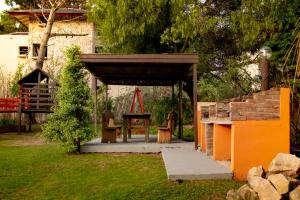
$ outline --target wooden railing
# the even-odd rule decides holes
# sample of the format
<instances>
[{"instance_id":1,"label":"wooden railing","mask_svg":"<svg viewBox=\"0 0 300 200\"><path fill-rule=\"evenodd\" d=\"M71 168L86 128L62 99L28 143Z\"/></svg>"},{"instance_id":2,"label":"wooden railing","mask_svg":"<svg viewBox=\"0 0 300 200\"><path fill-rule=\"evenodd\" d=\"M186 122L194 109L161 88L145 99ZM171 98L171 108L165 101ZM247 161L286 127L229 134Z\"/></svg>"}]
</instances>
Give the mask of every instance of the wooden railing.
<instances>
[{"instance_id":1,"label":"wooden railing","mask_svg":"<svg viewBox=\"0 0 300 200\"><path fill-rule=\"evenodd\" d=\"M20 86L19 91L19 98L0 98L0 112L8 113L9 112L18 112L20 108L24 111L50 111L50 108L55 105L54 98L56 91L56 87L52 85L46 84L27 83Z\"/></svg>"},{"instance_id":2,"label":"wooden railing","mask_svg":"<svg viewBox=\"0 0 300 200\"><path fill-rule=\"evenodd\" d=\"M20 100L21 99L15 98L0 98L0 112L4 112L6 113L13 112L17 112L19 106Z\"/></svg>"},{"instance_id":3,"label":"wooden railing","mask_svg":"<svg viewBox=\"0 0 300 200\"><path fill-rule=\"evenodd\" d=\"M33 110L46 110L44 111L50 110L51 107L55 105L54 102L54 98L56 91L56 87L52 85L48 84L47 84L25 83L27 84L23 84L19 91L19 96L21 100L22 104L21 102L22 109L35 111Z\"/></svg>"}]
</instances>

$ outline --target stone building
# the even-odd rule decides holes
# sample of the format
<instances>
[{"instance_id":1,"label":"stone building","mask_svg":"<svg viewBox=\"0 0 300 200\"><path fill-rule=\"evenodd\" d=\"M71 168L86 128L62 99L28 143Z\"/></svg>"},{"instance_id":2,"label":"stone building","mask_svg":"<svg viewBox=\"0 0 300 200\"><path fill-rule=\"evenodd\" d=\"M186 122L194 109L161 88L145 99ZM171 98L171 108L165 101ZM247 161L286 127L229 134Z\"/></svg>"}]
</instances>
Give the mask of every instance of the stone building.
<instances>
[{"instance_id":1,"label":"stone building","mask_svg":"<svg viewBox=\"0 0 300 200\"><path fill-rule=\"evenodd\" d=\"M88 21L83 10L73 9L61 9L56 12L55 22L52 29L51 36L48 42L46 57L43 69L55 77L60 70L65 61L64 56L64 52L66 48L72 45L77 45L81 47L82 53L93 53L95 48L95 29L93 23ZM37 58L41 39L46 26L46 18L49 14L50 10L33 9L31 10L20 10L8 11L9 15L28 28L28 33L17 33L4 35L0 35L0 39L1 43L0 48L1 57L0 62L0 66L3 66L9 74L15 72L19 64L23 64L25 69L27 72L35 68L35 62Z\"/></svg>"}]
</instances>

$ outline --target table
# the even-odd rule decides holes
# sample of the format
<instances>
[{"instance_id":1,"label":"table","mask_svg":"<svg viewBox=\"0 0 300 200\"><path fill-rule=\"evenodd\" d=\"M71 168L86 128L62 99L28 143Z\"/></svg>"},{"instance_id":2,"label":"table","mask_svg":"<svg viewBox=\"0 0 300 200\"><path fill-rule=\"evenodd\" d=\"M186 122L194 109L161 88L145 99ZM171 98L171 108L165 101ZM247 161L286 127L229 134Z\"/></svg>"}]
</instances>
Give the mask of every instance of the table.
<instances>
[{"instance_id":1,"label":"table","mask_svg":"<svg viewBox=\"0 0 300 200\"><path fill-rule=\"evenodd\" d=\"M149 142L149 131L150 121L151 113L126 113L128 114L123 114L123 142L127 142L127 138L128 130L131 130L132 126L131 121L132 123L132 119L144 119L145 137L145 142Z\"/></svg>"}]
</instances>

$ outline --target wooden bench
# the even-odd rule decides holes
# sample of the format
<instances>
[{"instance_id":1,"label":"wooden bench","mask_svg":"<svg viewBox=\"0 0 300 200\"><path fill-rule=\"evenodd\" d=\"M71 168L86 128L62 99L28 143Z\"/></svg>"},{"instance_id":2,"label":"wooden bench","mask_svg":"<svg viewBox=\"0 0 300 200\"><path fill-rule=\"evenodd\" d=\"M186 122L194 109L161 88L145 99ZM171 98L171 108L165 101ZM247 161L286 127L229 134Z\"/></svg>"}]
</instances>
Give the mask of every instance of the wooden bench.
<instances>
[{"instance_id":1,"label":"wooden bench","mask_svg":"<svg viewBox=\"0 0 300 200\"><path fill-rule=\"evenodd\" d=\"M116 141L117 136L120 136L121 132L121 126L119 126L115 125L114 121L114 117L112 112L110 111L105 111L102 116L102 135L101 142L104 143L115 143Z\"/></svg>"},{"instance_id":2,"label":"wooden bench","mask_svg":"<svg viewBox=\"0 0 300 200\"><path fill-rule=\"evenodd\" d=\"M158 143L170 143L172 139L173 131L174 118L174 114L173 113L169 113L168 115L167 122L167 127L158 127L158 131L157 140Z\"/></svg>"}]
</instances>

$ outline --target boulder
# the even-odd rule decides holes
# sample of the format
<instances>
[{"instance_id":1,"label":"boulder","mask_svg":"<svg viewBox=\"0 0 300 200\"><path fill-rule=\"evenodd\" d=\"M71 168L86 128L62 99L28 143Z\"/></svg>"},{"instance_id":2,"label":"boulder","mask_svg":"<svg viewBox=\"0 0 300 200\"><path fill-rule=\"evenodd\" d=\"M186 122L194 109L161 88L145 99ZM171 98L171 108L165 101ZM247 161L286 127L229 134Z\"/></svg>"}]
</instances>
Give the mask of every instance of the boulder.
<instances>
[{"instance_id":1,"label":"boulder","mask_svg":"<svg viewBox=\"0 0 300 200\"><path fill-rule=\"evenodd\" d=\"M248 171L247 180L248 180L253 177L255 176L258 177L263 177L264 173L264 170L262 166L261 165L257 167L253 167Z\"/></svg>"},{"instance_id":2,"label":"boulder","mask_svg":"<svg viewBox=\"0 0 300 200\"><path fill-rule=\"evenodd\" d=\"M259 200L258 194L247 184L245 184L237 190L229 190L226 197L227 200Z\"/></svg>"},{"instance_id":3,"label":"boulder","mask_svg":"<svg viewBox=\"0 0 300 200\"><path fill-rule=\"evenodd\" d=\"M270 174L276 174L281 173L291 177L297 177L299 172L298 172L300 168L300 159L295 156L295 155L280 153L277 154L277 155L272 161L269 166L269 170L268 168Z\"/></svg>"},{"instance_id":4,"label":"boulder","mask_svg":"<svg viewBox=\"0 0 300 200\"><path fill-rule=\"evenodd\" d=\"M247 184L244 185L240 188L239 188L237 192L239 196L239 198L245 200L243 199L248 200L259 200L258 194Z\"/></svg>"},{"instance_id":5,"label":"boulder","mask_svg":"<svg viewBox=\"0 0 300 200\"><path fill-rule=\"evenodd\" d=\"M293 178L287 177L290 183L289 186L289 190L292 191L293 190L300 185L300 180Z\"/></svg>"},{"instance_id":6,"label":"boulder","mask_svg":"<svg viewBox=\"0 0 300 200\"><path fill-rule=\"evenodd\" d=\"M300 186L298 186L298 187L291 192L290 191L289 198L291 200L299 200L300 198Z\"/></svg>"},{"instance_id":7,"label":"boulder","mask_svg":"<svg viewBox=\"0 0 300 200\"><path fill-rule=\"evenodd\" d=\"M258 195L260 200L280 200L282 196L281 196L268 180L265 179L260 177L253 177L249 179L248 182L250 186Z\"/></svg>"},{"instance_id":8,"label":"boulder","mask_svg":"<svg viewBox=\"0 0 300 200\"><path fill-rule=\"evenodd\" d=\"M240 200L239 196L237 192L237 190L232 190L234 189L230 190L227 192L226 200Z\"/></svg>"},{"instance_id":9,"label":"boulder","mask_svg":"<svg viewBox=\"0 0 300 200\"><path fill-rule=\"evenodd\" d=\"M280 194L285 194L289 192L289 181L284 175L280 174L273 174L269 176L268 179L272 184L278 192Z\"/></svg>"}]
</instances>

